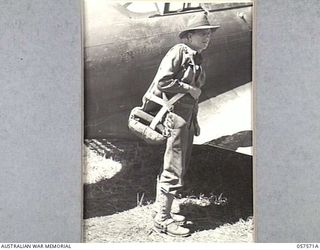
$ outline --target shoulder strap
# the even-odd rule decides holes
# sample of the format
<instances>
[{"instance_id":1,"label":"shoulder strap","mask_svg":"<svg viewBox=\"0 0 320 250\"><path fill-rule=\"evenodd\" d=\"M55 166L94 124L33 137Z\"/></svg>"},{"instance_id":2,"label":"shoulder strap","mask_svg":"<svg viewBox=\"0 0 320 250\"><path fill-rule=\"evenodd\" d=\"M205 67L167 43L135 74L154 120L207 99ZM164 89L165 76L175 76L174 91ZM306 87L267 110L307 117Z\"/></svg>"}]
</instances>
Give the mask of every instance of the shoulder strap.
<instances>
[{"instance_id":1,"label":"shoulder strap","mask_svg":"<svg viewBox=\"0 0 320 250\"><path fill-rule=\"evenodd\" d=\"M150 88L149 88L145 96L145 98L158 104L162 106L160 110L156 115L152 121L150 125L150 128L154 130L158 123L162 120L164 115L169 111L171 111L175 103L185 95L187 93L179 93L175 95L170 99L167 99L165 93L162 94L162 98L159 97L150 92ZM193 77L192 81L190 85L194 85L196 74L196 67L195 62L193 56L190 57L193 67ZM185 44L181 44L186 51L190 50L189 49Z\"/></svg>"},{"instance_id":2,"label":"shoulder strap","mask_svg":"<svg viewBox=\"0 0 320 250\"><path fill-rule=\"evenodd\" d=\"M152 101L157 103L162 106L162 107L152 121L150 125L150 128L155 129L155 128L157 125L162 119L165 114L172 109L175 103L185 95L184 93L179 93L175 95L172 98L167 101L164 100L160 98L153 94L148 95L147 98Z\"/></svg>"}]
</instances>

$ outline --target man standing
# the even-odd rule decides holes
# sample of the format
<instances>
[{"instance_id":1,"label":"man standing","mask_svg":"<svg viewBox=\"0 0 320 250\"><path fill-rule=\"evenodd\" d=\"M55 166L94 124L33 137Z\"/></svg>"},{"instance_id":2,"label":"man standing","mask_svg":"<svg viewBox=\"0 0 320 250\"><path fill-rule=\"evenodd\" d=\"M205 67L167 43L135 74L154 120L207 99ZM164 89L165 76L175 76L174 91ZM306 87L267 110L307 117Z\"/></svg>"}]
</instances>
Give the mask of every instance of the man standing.
<instances>
[{"instance_id":1,"label":"man standing","mask_svg":"<svg viewBox=\"0 0 320 250\"><path fill-rule=\"evenodd\" d=\"M198 99L201 93L201 88L204 84L205 78L205 74L201 65L202 61L201 52L207 48L209 43L212 31L220 27L210 25L206 12L200 14L198 13L189 20L186 28L179 33L180 43L171 48L163 59L160 65L151 87L148 91L154 93L163 93L169 99L178 93L186 94L179 101L174 104L174 108L170 114L166 118L167 123L171 124L171 136L167 139L164 160L163 169L157 183L156 206L156 210L154 214L154 229L155 231L173 236L185 237L190 235L190 230L182 226L185 221L185 217L181 215L173 214L171 210L173 200L178 191L183 185L183 178L189 163L194 135L198 136L200 133L200 128L197 120L198 104ZM144 97L143 101L148 102Z\"/></svg>"}]
</instances>

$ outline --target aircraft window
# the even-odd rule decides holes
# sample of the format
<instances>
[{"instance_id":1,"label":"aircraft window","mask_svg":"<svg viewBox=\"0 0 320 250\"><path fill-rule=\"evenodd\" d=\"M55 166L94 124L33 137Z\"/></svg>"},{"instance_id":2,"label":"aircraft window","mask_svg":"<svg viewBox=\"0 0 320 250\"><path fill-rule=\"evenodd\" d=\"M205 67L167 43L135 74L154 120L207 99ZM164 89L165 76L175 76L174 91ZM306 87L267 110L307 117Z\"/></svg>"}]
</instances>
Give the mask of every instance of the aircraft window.
<instances>
[{"instance_id":1,"label":"aircraft window","mask_svg":"<svg viewBox=\"0 0 320 250\"><path fill-rule=\"evenodd\" d=\"M177 2L166 3L158 2L156 3L144 1L138 2L140 1L136 2L127 2L119 3L128 10L137 13L143 13L156 12L162 14L183 11L191 9L195 9L200 8L200 3L196 2L189 3Z\"/></svg>"},{"instance_id":2,"label":"aircraft window","mask_svg":"<svg viewBox=\"0 0 320 250\"><path fill-rule=\"evenodd\" d=\"M166 15L170 15L180 13L187 11L197 10L201 9L200 3L196 2L189 3L177 2L166 3L164 2L149 2L145 1L127 2L121 2L115 3L115 7L123 14L130 18L137 18L150 17Z\"/></svg>"},{"instance_id":3,"label":"aircraft window","mask_svg":"<svg viewBox=\"0 0 320 250\"><path fill-rule=\"evenodd\" d=\"M200 5L201 4L196 2L188 3L176 2L173 2L169 3L165 3L164 6L164 14L176 12L181 12L189 10L197 9L201 8Z\"/></svg>"},{"instance_id":4,"label":"aircraft window","mask_svg":"<svg viewBox=\"0 0 320 250\"><path fill-rule=\"evenodd\" d=\"M157 6L156 4L151 2L146 2L147 1L143 2L133 2L121 4L125 7L130 11L138 13L147 13L155 11L158 12Z\"/></svg>"},{"instance_id":5,"label":"aircraft window","mask_svg":"<svg viewBox=\"0 0 320 250\"><path fill-rule=\"evenodd\" d=\"M161 3L155 3L158 7L159 13L161 15L171 15L183 13L188 12L204 10L209 11L220 10L224 9L237 8L247 6L252 6L252 0L224 0L223 3L219 0L211 0L210 3L194 2L185 3L181 2Z\"/></svg>"},{"instance_id":6,"label":"aircraft window","mask_svg":"<svg viewBox=\"0 0 320 250\"><path fill-rule=\"evenodd\" d=\"M211 11L225 9L240 7L250 5L252 5L252 0L237 0L235 3L235 0L224 0L224 3L219 2L222 0L211 0L212 2L208 3L192 2L186 3L182 2L174 1L170 3L162 2L149 2L145 1L127 2L122 1L120 2L116 2L114 6L123 14L129 18L136 18L157 17L161 16L172 15L189 12L202 10Z\"/></svg>"}]
</instances>

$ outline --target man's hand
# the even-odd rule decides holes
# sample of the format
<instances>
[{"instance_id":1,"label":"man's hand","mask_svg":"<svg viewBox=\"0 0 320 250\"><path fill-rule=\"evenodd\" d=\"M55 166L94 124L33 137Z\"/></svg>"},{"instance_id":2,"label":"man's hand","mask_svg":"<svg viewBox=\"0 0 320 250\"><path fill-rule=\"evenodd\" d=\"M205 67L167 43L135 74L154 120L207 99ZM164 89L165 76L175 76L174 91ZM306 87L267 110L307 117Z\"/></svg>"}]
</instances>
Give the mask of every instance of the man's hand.
<instances>
[{"instance_id":1,"label":"man's hand","mask_svg":"<svg viewBox=\"0 0 320 250\"><path fill-rule=\"evenodd\" d=\"M199 136L201 131L200 127L197 121L194 121L194 132L195 136Z\"/></svg>"},{"instance_id":2,"label":"man's hand","mask_svg":"<svg viewBox=\"0 0 320 250\"><path fill-rule=\"evenodd\" d=\"M193 98L197 100L199 97L201 93L201 89L196 87L190 86L189 92Z\"/></svg>"}]
</instances>

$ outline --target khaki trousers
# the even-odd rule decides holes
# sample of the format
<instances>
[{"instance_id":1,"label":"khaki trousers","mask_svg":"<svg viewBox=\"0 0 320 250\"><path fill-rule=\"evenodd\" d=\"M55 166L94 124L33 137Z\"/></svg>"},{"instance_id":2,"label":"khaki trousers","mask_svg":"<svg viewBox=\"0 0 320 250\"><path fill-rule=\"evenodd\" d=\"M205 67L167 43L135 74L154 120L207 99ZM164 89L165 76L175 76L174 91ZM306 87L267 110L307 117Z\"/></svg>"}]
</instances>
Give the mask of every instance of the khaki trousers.
<instances>
[{"instance_id":1,"label":"khaki trousers","mask_svg":"<svg viewBox=\"0 0 320 250\"><path fill-rule=\"evenodd\" d=\"M184 185L183 178L185 174L190 161L193 141L194 134L193 115L193 107L187 107L179 106L174 110L175 120L175 124L170 137L167 139L166 148L165 152L164 157L163 169L159 179L158 184L157 190L161 190L166 193L169 193L176 196L178 190Z\"/></svg>"}]
</instances>

